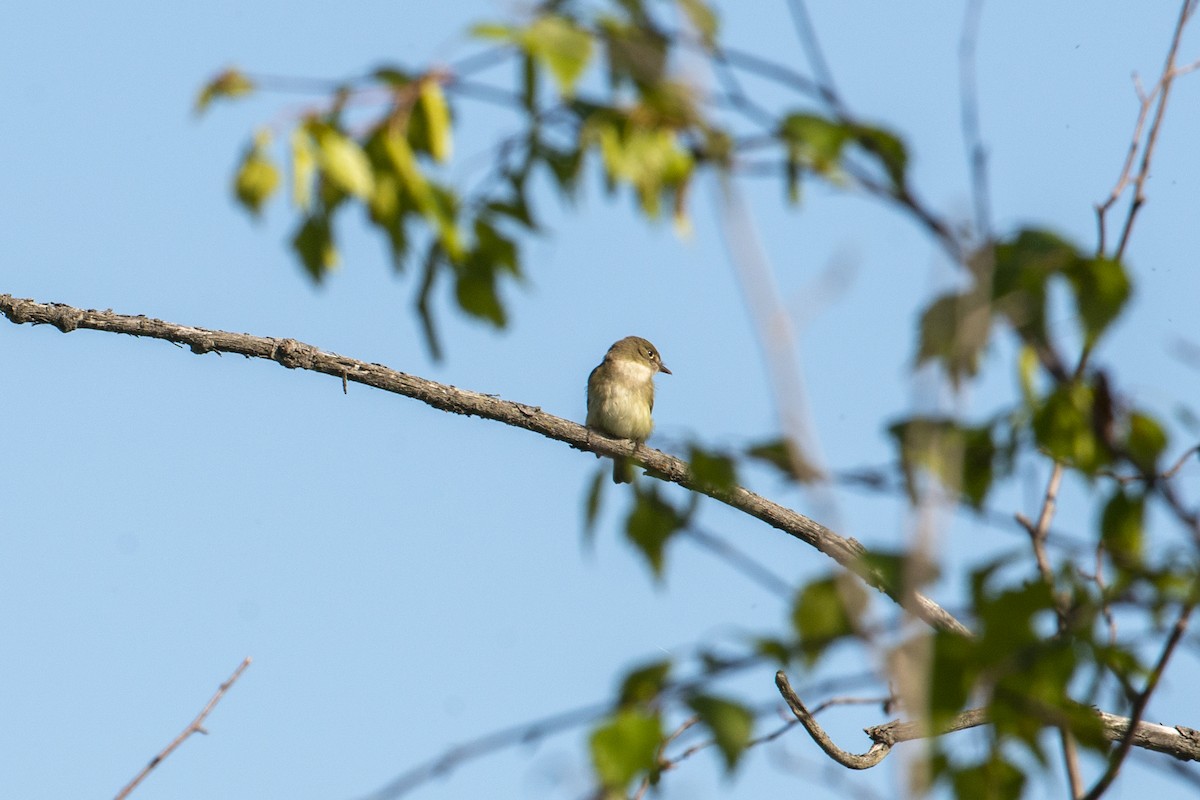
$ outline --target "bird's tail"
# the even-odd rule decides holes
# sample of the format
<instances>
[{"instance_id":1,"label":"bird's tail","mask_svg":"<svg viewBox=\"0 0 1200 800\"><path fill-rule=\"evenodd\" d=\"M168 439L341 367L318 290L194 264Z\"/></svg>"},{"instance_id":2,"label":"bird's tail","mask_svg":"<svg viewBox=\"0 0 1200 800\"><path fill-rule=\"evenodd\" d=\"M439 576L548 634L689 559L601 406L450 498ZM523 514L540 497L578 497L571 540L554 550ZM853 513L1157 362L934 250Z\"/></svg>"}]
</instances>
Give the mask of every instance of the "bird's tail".
<instances>
[{"instance_id":1,"label":"bird's tail","mask_svg":"<svg viewBox=\"0 0 1200 800\"><path fill-rule=\"evenodd\" d=\"M613 473L612 478L614 483L620 484L627 483L632 483L634 475L633 466L631 462L628 458L621 457L613 458Z\"/></svg>"}]
</instances>

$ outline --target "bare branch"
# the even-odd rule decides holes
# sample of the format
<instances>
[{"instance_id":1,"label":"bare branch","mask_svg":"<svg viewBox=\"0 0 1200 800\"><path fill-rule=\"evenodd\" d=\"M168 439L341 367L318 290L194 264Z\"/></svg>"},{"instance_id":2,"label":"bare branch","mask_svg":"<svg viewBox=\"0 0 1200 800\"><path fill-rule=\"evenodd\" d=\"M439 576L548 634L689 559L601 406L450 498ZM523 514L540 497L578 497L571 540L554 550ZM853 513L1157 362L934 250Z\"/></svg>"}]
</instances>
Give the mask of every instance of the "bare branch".
<instances>
[{"instance_id":1,"label":"bare branch","mask_svg":"<svg viewBox=\"0 0 1200 800\"><path fill-rule=\"evenodd\" d=\"M1108 766L1103 774L1088 793L1084 795L1083 800L1096 800L1104 794L1115 779L1136 738L1136 733L1151 696L1156 689L1170 659L1187 629L1188 624L1194 605L1188 604L1182 608L1176 622L1144 689L1137 697L1133 704L1131 718L1119 740L1119 745L1110 758Z\"/></svg>"},{"instance_id":2,"label":"bare branch","mask_svg":"<svg viewBox=\"0 0 1200 800\"><path fill-rule=\"evenodd\" d=\"M1096 207L1098 221L1099 239L1097 252L1102 255L1106 246L1106 214L1131 181L1134 187L1134 192L1114 256L1119 260L1126 250L1138 212L1146 200L1144 188L1149 172L1161 125L1174 79L1185 72L1194 69L1194 64L1180 69L1175 66L1177 54L1183 31L1196 6L1195 0L1183 0L1162 72L1153 89L1147 94L1139 90L1141 104L1132 142L1116 186L1106 201ZM1142 131L1150 111L1157 100L1154 117L1143 145ZM1140 146L1142 157L1136 173L1130 173Z\"/></svg>"},{"instance_id":3,"label":"bare branch","mask_svg":"<svg viewBox=\"0 0 1200 800\"><path fill-rule=\"evenodd\" d=\"M229 678L224 682L195 719L168 745L148 763L138 775L115 796L115 800L124 800L142 781L154 769L189 737L195 733L208 734L202 726L206 718L250 664L253 659L246 657Z\"/></svg>"},{"instance_id":4,"label":"bare branch","mask_svg":"<svg viewBox=\"0 0 1200 800\"><path fill-rule=\"evenodd\" d=\"M837 762L851 769L865 769L876 765L884 759L895 744L943 735L990 723L985 709L979 708L963 711L933 733L920 722L895 720L863 730L874 743L865 754L859 755L849 753L838 748L819 725L792 688L784 672L780 671L776 673L776 686L796 717L822 749ZM1121 747L1135 747L1166 754L1183 761L1200 761L1200 731L1182 726L1169 726L1141 721L1100 711L1094 711L1102 725L1103 735L1110 741L1122 743ZM1160 667L1166 660L1160 659Z\"/></svg>"},{"instance_id":5,"label":"bare branch","mask_svg":"<svg viewBox=\"0 0 1200 800\"><path fill-rule=\"evenodd\" d=\"M540 408L438 383L373 364L327 352L293 339L278 339L186 326L142 316L121 315L110 311L85 310L62 304L47 304L0 294L0 312L15 324L50 324L64 332L87 329L161 339L189 347L194 353L225 352L275 361L286 367L313 371L413 398L442 411L488 419L534 432L581 450L608 457L623 456L652 471L653 476L716 499L814 547L899 603L902 596L900 587L890 586L886 578L863 560L867 550L855 539L843 537L809 518L740 487L725 491L694 479L687 462L641 444L632 449L629 441L606 437L571 421L542 412ZM932 627L961 635L970 635L969 629L934 601L920 594L914 596L914 613Z\"/></svg>"}]
</instances>

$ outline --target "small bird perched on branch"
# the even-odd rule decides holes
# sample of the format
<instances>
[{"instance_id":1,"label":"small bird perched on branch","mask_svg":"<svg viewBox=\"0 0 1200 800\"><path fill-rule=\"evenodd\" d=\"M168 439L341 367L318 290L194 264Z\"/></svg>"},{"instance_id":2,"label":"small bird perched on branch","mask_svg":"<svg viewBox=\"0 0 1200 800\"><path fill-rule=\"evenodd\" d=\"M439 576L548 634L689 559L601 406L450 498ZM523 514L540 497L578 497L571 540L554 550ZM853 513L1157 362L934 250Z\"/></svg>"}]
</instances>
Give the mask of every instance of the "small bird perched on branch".
<instances>
[{"instance_id":1,"label":"small bird perched on branch","mask_svg":"<svg viewBox=\"0 0 1200 800\"><path fill-rule=\"evenodd\" d=\"M612 437L632 440L640 444L646 441L653 428L652 411L654 403L654 376L659 372L673 374L663 363L655 346L641 337L631 336L619 340L610 347L603 360L589 375L587 390L587 427ZM613 481L617 483L631 483L633 478L632 466L627 458L614 458Z\"/></svg>"}]
</instances>

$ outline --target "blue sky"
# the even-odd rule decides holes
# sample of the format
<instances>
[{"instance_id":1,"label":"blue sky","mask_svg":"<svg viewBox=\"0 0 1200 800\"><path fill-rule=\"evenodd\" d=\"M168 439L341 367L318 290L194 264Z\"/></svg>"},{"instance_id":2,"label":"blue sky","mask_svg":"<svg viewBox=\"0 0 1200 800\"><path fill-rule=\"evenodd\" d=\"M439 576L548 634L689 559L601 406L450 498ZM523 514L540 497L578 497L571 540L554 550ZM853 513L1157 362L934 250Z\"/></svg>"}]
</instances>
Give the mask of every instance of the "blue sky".
<instances>
[{"instance_id":1,"label":"blue sky","mask_svg":"<svg viewBox=\"0 0 1200 800\"><path fill-rule=\"evenodd\" d=\"M211 736L192 738L137 790L135 798L358 798L450 745L502 727L609 698L617 675L633 664L782 625L787 604L685 542L673 546L661 586L619 537L621 497L612 490L594 550L580 548L581 498L598 462L545 439L485 421L449 416L396 396L232 356L195 356L159 341L0 325L6 455L0 466L5 507L0 575L2 797L109 797L186 724L245 655L256 661L207 722ZM339 78L391 61L414 66L471 52L462 32L471 21L504 18L509 5L297 2L10 4L0 65L3 293L309 342L322 348L583 420L585 377L613 340L632 333L654 340L674 374L659 379L656 445L677 450L692 438L730 447L773 436L779 428L760 348L718 229L714 184L698 186L692 239L638 221L627 198L604 199L595 182L575 209L544 195L548 234L524 243L529 284L508 294L512 327L500 335L440 307L447 359L431 364L412 313L413 278L393 275L380 242L347 216L342 270L317 289L287 251L293 212L276 202L257 225L234 205L227 187L249 131L304 107L305 97L274 95L192 116L197 87L231 63L256 73ZM1095 203L1112 190L1137 111L1130 73L1158 74L1177 4L987 4L978 48L981 121L989 152L996 230L1043 224L1091 246ZM916 312L954 273L915 226L870 202L814 187L799 210L782 208L777 184L745 184L783 299L804 317L796 338L812 422L830 467L877 465L890 459L887 422L932 402L928 383L909 375ZM958 108L959 5L844 3L811 9L839 87L853 109L902 133L911 146L914 181L929 204L964 219L971 209ZM1115 368L1125 394L1170 418L1200 395L1200 374L1171 354L1174 342L1200 340L1195 323L1200 80L1178 81L1129 257L1138 294L1097 358ZM903 774L894 764L813 787L826 766L800 731L749 756L737 783L724 783L712 759L694 758L666 780L665 798L777 797L801 787L823 798L860 786L889 797ZM581 731L470 764L415 797L580 797L588 785ZM809 497L758 474L756 488L873 547L898 547L914 528L900 500L841 490ZM703 522L792 581L827 570L819 554L732 512L705 507ZM728 42L801 65L801 53L781 1L725 5ZM939 539L952 569L938 596L952 606L961 588L952 568L1022 543L1017 534L947 514ZM1200 725L1195 649L1181 656L1149 716L1169 724ZM962 407L979 414L1014 396L1001 345ZM463 156L508 121L485 107L467 105ZM997 501L1002 510L1030 512L1046 475L1033 470ZM1093 524L1080 487L1067 485L1058 522L1080 535ZM860 727L885 721L872 709L833 713L829 725L853 750ZM770 665L720 687L755 703L771 700ZM1181 786L1134 762L1137 779L1109 796L1136 797ZM832 297L815 293L828 269L849 278ZM1200 36L1192 29L1180 60L1200 57ZM832 671L856 672L871 665L835 658ZM1176 453L1198 432L1177 425ZM1155 541L1179 541L1165 525Z\"/></svg>"}]
</instances>

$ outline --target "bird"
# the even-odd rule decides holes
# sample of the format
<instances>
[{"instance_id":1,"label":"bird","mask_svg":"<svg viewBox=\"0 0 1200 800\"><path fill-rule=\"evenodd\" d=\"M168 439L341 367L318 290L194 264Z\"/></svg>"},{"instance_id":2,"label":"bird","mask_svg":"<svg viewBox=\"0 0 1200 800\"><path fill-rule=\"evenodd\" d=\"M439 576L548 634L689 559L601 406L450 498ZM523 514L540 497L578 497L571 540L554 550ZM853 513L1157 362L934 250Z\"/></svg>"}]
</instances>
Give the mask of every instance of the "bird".
<instances>
[{"instance_id":1,"label":"bird","mask_svg":"<svg viewBox=\"0 0 1200 800\"><path fill-rule=\"evenodd\" d=\"M590 373L587 386L587 408L586 427L612 437L632 440L640 444L647 440L653 429L652 413L654 402L654 376L660 372L671 374L654 345L646 339L635 336L628 336L616 342L610 347L601 363ZM632 467L627 458L614 458L613 483L631 483L633 479Z\"/></svg>"}]
</instances>

